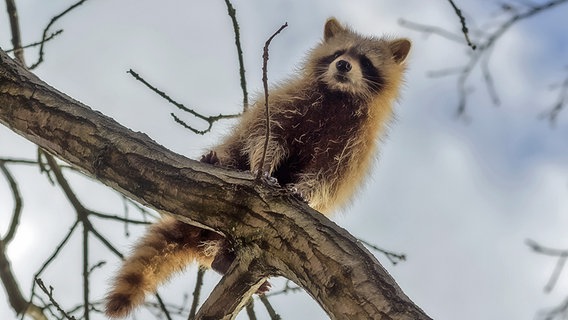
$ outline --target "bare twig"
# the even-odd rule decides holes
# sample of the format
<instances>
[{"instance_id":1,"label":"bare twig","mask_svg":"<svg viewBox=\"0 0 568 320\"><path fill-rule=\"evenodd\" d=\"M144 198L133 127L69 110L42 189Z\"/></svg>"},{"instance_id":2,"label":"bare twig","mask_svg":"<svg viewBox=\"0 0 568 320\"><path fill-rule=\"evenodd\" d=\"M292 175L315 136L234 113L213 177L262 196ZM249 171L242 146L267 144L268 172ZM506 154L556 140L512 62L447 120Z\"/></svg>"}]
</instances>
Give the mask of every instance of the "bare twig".
<instances>
[{"instance_id":1,"label":"bare twig","mask_svg":"<svg viewBox=\"0 0 568 320\"><path fill-rule=\"evenodd\" d=\"M89 227L84 221L83 223L82 241L83 247L83 261L82 265L83 291L83 301L84 311L83 316L85 320L89 320L90 316L89 297L89 290L90 286L89 277L89 258L88 260L89 252L89 238L88 240L89 232Z\"/></svg>"},{"instance_id":2,"label":"bare twig","mask_svg":"<svg viewBox=\"0 0 568 320\"><path fill-rule=\"evenodd\" d=\"M44 153L45 153L41 148L37 148L37 163L39 167L40 171L40 173L45 173L47 178L51 185L55 185L55 182L52 176L52 173L48 166L46 161L43 160L45 160Z\"/></svg>"},{"instance_id":3,"label":"bare twig","mask_svg":"<svg viewBox=\"0 0 568 320\"><path fill-rule=\"evenodd\" d=\"M11 164L9 163L18 164L35 165L39 164L36 162L38 161L25 159L11 158L1 158L0 161L4 162L6 164Z\"/></svg>"},{"instance_id":4,"label":"bare twig","mask_svg":"<svg viewBox=\"0 0 568 320\"><path fill-rule=\"evenodd\" d=\"M40 268L38 272L34 275L34 279L39 277L43 272L49 265L57 256L70 238L78 224L79 224L79 221L76 221L71 227L60 243L57 245L55 250ZM34 287L32 287L32 296L34 293Z\"/></svg>"},{"instance_id":5,"label":"bare twig","mask_svg":"<svg viewBox=\"0 0 568 320\"><path fill-rule=\"evenodd\" d=\"M122 259L124 258L124 255L117 249L103 236L95 229L90 224L90 232L103 244L113 253L117 256Z\"/></svg>"},{"instance_id":6,"label":"bare twig","mask_svg":"<svg viewBox=\"0 0 568 320\"><path fill-rule=\"evenodd\" d=\"M532 240L528 239L526 243L531 249L537 253L554 257L558 258L554 271L553 271L549 280L544 289L547 293L551 292L554 288L560 275L563 270L565 265L568 258L568 250L553 249L542 246L536 242Z\"/></svg>"},{"instance_id":7,"label":"bare twig","mask_svg":"<svg viewBox=\"0 0 568 320\"><path fill-rule=\"evenodd\" d=\"M6 0L6 4L9 18L10 22L10 27L12 35L12 43L15 57L18 62L25 66L24 52L22 46L21 36L19 24L19 20L16 6L14 0Z\"/></svg>"},{"instance_id":8,"label":"bare twig","mask_svg":"<svg viewBox=\"0 0 568 320\"><path fill-rule=\"evenodd\" d=\"M57 36L61 34L64 31L61 29L59 30L58 30L49 35L46 39L42 41L38 41L21 47L21 49L26 49L38 46L45 42L47 42L53 39ZM6 53L10 53L16 51L15 47L11 49L5 50Z\"/></svg>"},{"instance_id":9,"label":"bare twig","mask_svg":"<svg viewBox=\"0 0 568 320\"><path fill-rule=\"evenodd\" d=\"M69 315L63 310L55 299L53 295L53 287L50 286L48 290L43 282L40 278L36 278L35 281L41 290L48 296L50 301L65 318L71 320L76 320L74 317Z\"/></svg>"},{"instance_id":10,"label":"bare twig","mask_svg":"<svg viewBox=\"0 0 568 320\"><path fill-rule=\"evenodd\" d=\"M240 114L232 114L226 115L220 114L216 116L205 116L193 110L186 107L182 104L177 102L164 92L149 83L144 79L137 73L131 69L127 73L131 74L135 79L139 81L145 85L150 89L169 102L181 110L187 112L196 117L207 122L209 126L204 130L199 130L192 127L188 125L175 115L172 113L171 115L177 123L181 125L195 133L202 135L210 131L212 127L215 122L224 119L230 119L235 118L240 116Z\"/></svg>"},{"instance_id":11,"label":"bare twig","mask_svg":"<svg viewBox=\"0 0 568 320\"><path fill-rule=\"evenodd\" d=\"M535 4L521 8L512 9L510 4L501 8L509 14L509 17L494 30L490 32L475 31L479 36L475 51L471 51L469 57L469 61L462 67L447 69L443 71L435 73L430 73L430 75L443 76L454 74L459 74L457 82L458 90L458 99L457 116L467 118L466 114L467 96L469 91L467 87L469 77L480 62L484 80L491 98L494 104L498 105L500 102L488 65L494 46L497 42L511 27L520 22L567 2L568 0L553 0L540 4ZM441 28L411 22L401 21L401 25L421 32L425 34L436 34L447 39L454 41L458 41L455 34ZM552 114L563 107L553 109Z\"/></svg>"},{"instance_id":12,"label":"bare twig","mask_svg":"<svg viewBox=\"0 0 568 320\"><path fill-rule=\"evenodd\" d=\"M193 298L188 318L188 320L192 320L195 319L197 308L199 304L201 290L203 285L203 280L205 272L205 269L201 268L198 268L196 279L196 282L193 294Z\"/></svg>"},{"instance_id":13,"label":"bare twig","mask_svg":"<svg viewBox=\"0 0 568 320\"><path fill-rule=\"evenodd\" d=\"M557 306L553 308L539 312L537 319L548 320L556 320L554 319L562 320L566 320L568 316L568 299L567 297L564 301Z\"/></svg>"},{"instance_id":14,"label":"bare twig","mask_svg":"<svg viewBox=\"0 0 568 320\"><path fill-rule=\"evenodd\" d=\"M247 315L249 318L249 320L257 320L256 314L254 310L254 299L252 298L250 298L245 308Z\"/></svg>"},{"instance_id":15,"label":"bare twig","mask_svg":"<svg viewBox=\"0 0 568 320\"><path fill-rule=\"evenodd\" d=\"M278 295L292 293L299 292L303 290L302 288L296 285L292 286L290 286L291 281L286 281L284 288L278 291L272 291L266 295L267 298Z\"/></svg>"},{"instance_id":16,"label":"bare twig","mask_svg":"<svg viewBox=\"0 0 568 320\"><path fill-rule=\"evenodd\" d=\"M459 35L446 30L439 27L426 25L413 22L402 19L399 19L399 24L402 26L412 30L418 31L426 35L435 34L449 40L459 43L463 43L463 38Z\"/></svg>"},{"instance_id":17,"label":"bare twig","mask_svg":"<svg viewBox=\"0 0 568 320\"><path fill-rule=\"evenodd\" d=\"M285 28L289 25L286 22L273 34L268 39L265 43L263 50L263 63L262 72L263 76L262 78L264 91L265 107L266 124L265 139L263 153L261 158L259 170L257 173L256 179L259 180L263 173L264 164L266 156L270 135L270 117L268 97L269 98L268 87L267 65L269 57L269 46L273 38L281 32Z\"/></svg>"},{"instance_id":18,"label":"bare twig","mask_svg":"<svg viewBox=\"0 0 568 320\"><path fill-rule=\"evenodd\" d=\"M12 193L14 200L14 207L11 222L8 229L7 233L3 239L5 245L7 245L11 242L14 237L19 224L22 208L22 198L19 190L18 185L11 173L5 165L4 161L0 160L0 170L4 175L7 180Z\"/></svg>"},{"instance_id":19,"label":"bare twig","mask_svg":"<svg viewBox=\"0 0 568 320\"><path fill-rule=\"evenodd\" d=\"M265 307L269 315L271 320L280 320L282 319L280 315L276 312L270 303L268 299L265 295L260 295L259 298Z\"/></svg>"},{"instance_id":20,"label":"bare twig","mask_svg":"<svg viewBox=\"0 0 568 320\"><path fill-rule=\"evenodd\" d=\"M88 0L80 0L69 7L65 10L59 14L53 17L43 31L42 37L40 41L39 57L37 62L36 62L28 68L30 69L34 69L40 64L43 62L44 52L44 45L46 42L48 32L51 26L58 20L74 9L83 4L83 3Z\"/></svg>"},{"instance_id":21,"label":"bare twig","mask_svg":"<svg viewBox=\"0 0 568 320\"><path fill-rule=\"evenodd\" d=\"M148 221L146 221L136 220L122 217L115 215L110 215L90 210L89 209L90 214L97 217L104 219L111 220L113 220L126 223L127 224L135 224L148 225L152 223Z\"/></svg>"},{"instance_id":22,"label":"bare twig","mask_svg":"<svg viewBox=\"0 0 568 320\"><path fill-rule=\"evenodd\" d=\"M404 254L400 254L380 248L377 246L369 243L369 242L359 239L358 239L360 242L374 250L379 252L385 255L393 265L395 265L400 262L402 261L406 261L406 255Z\"/></svg>"},{"instance_id":23,"label":"bare twig","mask_svg":"<svg viewBox=\"0 0 568 320\"><path fill-rule=\"evenodd\" d=\"M559 114L565 107L568 102L568 75L560 86L558 98L556 102L550 110L541 114L540 117L548 120L551 125L555 125Z\"/></svg>"},{"instance_id":24,"label":"bare twig","mask_svg":"<svg viewBox=\"0 0 568 320\"><path fill-rule=\"evenodd\" d=\"M171 316L166 306L161 297L157 292L155 295L155 296L158 302L160 308L163 312L167 320L172 320Z\"/></svg>"},{"instance_id":25,"label":"bare twig","mask_svg":"<svg viewBox=\"0 0 568 320\"><path fill-rule=\"evenodd\" d=\"M474 50L476 49L476 45L472 43L469 37L469 31L466 24L465 18L462 13L461 10L456 5L453 0L448 0L451 5L459 18L462 26L462 34L463 32L465 38L468 45L469 46Z\"/></svg>"},{"instance_id":26,"label":"bare twig","mask_svg":"<svg viewBox=\"0 0 568 320\"><path fill-rule=\"evenodd\" d=\"M235 36L235 44L237 51L239 66L240 82L241 88L243 92L243 113L247 110L249 105L247 88L244 65L242 47L241 49L240 36L239 25L236 16L236 11L229 0L225 0L229 16L230 16L232 23Z\"/></svg>"},{"instance_id":27,"label":"bare twig","mask_svg":"<svg viewBox=\"0 0 568 320\"><path fill-rule=\"evenodd\" d=\"M16 279L12 270L10 262L6 254L6 246L3 240L0 238L0 279L2 283L7 294L8 299L11 306L17 314L24 314L27 308L28 303L22 294L18 283Z\"/></svg>"}]
</instances>

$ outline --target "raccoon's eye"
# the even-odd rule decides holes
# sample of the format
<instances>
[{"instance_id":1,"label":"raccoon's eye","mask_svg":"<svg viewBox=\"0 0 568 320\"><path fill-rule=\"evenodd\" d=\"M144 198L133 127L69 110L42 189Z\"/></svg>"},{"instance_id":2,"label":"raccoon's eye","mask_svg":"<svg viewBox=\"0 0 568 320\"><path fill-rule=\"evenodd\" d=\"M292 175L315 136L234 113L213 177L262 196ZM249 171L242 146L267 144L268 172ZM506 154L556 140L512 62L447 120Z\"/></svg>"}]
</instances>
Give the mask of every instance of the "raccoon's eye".
<instances>
[{"instance_id":1,"label":"raccoon's eye","mask_svg":"<svg viewBox=\"0 0 568 320\"><path fill-rule=\"evenodd\" d=\"M333 58L334 60L345 53L345 51L343 50L339 50L337 51L333 54Z\"/></svg>"},{"instance_id":2,"label":"raccoon's eye","mask_svg":"<svg viewBox=\"0 0 568 320\"><path fill-rule=\"evenodd\" d=\"M360 62L363 68L368 69L374 68L373 64L367 57L363 56L360 58Z\"/></svg>"}]
</instances>

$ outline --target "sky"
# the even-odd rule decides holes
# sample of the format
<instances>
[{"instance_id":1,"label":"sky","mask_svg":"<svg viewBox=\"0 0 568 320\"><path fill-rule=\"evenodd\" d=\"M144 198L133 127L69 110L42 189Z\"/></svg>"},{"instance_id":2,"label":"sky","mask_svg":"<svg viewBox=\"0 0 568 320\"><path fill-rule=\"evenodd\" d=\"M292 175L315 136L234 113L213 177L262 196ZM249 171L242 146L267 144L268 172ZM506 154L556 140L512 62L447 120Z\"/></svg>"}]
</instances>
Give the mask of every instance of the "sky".
<instances>
[{"instance_id":1,"label":"sky","mask_svg":"<svg viewBox=\"0 0 568 320\"><path fill-rule=\"evenodd\" d=\"M332 15L365 35L409 37L413 44L406 81L396 108L397 115L381 145L380 154L369 181L350 206L332 217L338 224L356 236L381 247L407 254L407 260L394 266L378 252L376 256L412 300L434 319L490 320L497 319L534 319L539 312L562 302L568 295L568 271L562 273L554 290L548 294L543 291L557 260L532 252L526 244L527 238L553 248L568 249L568 109L560 114L554 127L538 116L553 106L559 95L558 85L568 76L568 37L565 32L568 3L510 27L494 48L488 63L501 103L494 106L477 68L468 84L467 119L454 117L459 101L456 76L433 78L427 73L462 66L468 62L468 46L432 34L428 35L401 26L399 19L443 28L459 34L459 20L447 1L323 1L259 1L235 2L240 27L248 87L253 94L261 89L262 46L268 37L286 21L290 25L270 44L269 77L272 82L283 81L298 68L306 52L321 39L325 20ZM206 114L240 112L242 99L232 27L223 1L185 1L103 0L88 2L56 23L53 28L65 31L45 47L45 62L34 71L44 81L61 91L183 155L196 158L228 130L232 122L216 123L213 132L201 138L176 125L168 114L175 109L125 73L131 68L179 101ZM32 276L71 226L75 216L60 190L38 174L38 168L11 165L25 198L23 215L18 233L8 252L24 294L29 294ZM81 248L79 231L57 261L42 276L65 307L81 302ZM37 41L49 20L74 2L23 0L17 2L24 43ZM66 171L75 190L84 204L98 211L121 214L123 205L118 194L87 178ZM495 1L458 1L472 30L481 29L488 33L507 17ZM319 306L303 293L276 297L273 303L284 319L327 319ZM100 299L120 262L92 240L91 262L108 261L93 273L92 298ZM36 157L35 147L3 126L0 130L0 157ZM143 232L142 227L131 227L127 238L123 226L96 220L95 224L125 252ZM195 271L195 266L159 290L171 301L182 304L181 292L192 287ZM0 232L4 235L13 205L6 182L0 177ZM0 48L11 48L8 21L3 17L0 21ZM15 319L4 292L0 289L0 319ZM36 49L25 52L28 65L38 58ZM208 291L220 277L208 272ZM184 119L198 126L202 124L182 114ZM259 318L267 318L258 303ZM149 317L143 310L138 319ZM283 282L275 279L275 287Z\"/></svg>"}]
</instances>

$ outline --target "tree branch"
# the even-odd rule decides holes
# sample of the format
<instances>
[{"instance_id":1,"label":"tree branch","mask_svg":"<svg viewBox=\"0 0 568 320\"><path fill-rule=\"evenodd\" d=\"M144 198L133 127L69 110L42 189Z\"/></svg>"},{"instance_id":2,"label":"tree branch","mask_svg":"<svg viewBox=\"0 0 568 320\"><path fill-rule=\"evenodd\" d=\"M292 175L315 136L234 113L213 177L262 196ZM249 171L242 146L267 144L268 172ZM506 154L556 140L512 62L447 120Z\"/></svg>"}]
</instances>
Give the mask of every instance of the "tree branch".
<instances>
[{"instance_id":1,"label":"tree branch","mask_svg":"<svg viewBox=\"0 0 568 320\"><path fill-rule=\"evenodd\" d=\"M55 22L76 8L83 4L86 0L80 0L72 5L62 12L52 18L46 27L44 28L41 40L38 42L40 43L39 56L37 62L30 66L29 69L34 69L43 62L44 52L44 45L50 36L47 35L50 28Z\"/></svg>"},{"instance_id":2,"label":"tree branch","mask_svg":"<svg viewBox=\"0 0 568 320\"><path fill-rule=\"evenodd\" d=\"M255 179L259 180L264 172L263 173L264 164L268 147L270 136L271 127L270 124L269 94L268 89L268 84L267 65L269 58L269 46L274 37L276 37L282 30L288 26L286 22L275 32L268 39L265 43L263 50L263 55L262 78L264 91L265 111L265 138L262 156L260 161L260 165Z\"/></svg>"},{"instance_id":3,"label":"tree branch","mask_svg":"<svg viewBox=\"0 0 568 320\"><path fill-rule=\"evenodd\" d=\"M171 115L176 122L196 134L203 135L211 130L215 122L224 119L229 119L236 118L240 116L240 114L230 114L226 115L220 114L216 116L205 116L197 112L192 109L186 107L182 104L177 102L164 92L152 85L143 78L137 73L131 69L127 73L131 74L134 78L142 83L147 87L166 100L175 106L179 109L192 115L197 118L205 121L208 123L208 127L203 130L198 130L187 124L174 114L172 112Z\"/></svg>"},{"instance_id":4,"label":"tree branch","mask_svg":"<svg viewBox=\"0 0 568 320\"><path fill-rule=\"evenodd\" d=\"M4 241L0 238L0 278L3 284L11 306L15 310L17 314L24 314L28 306L28 302L23 296L21 292L20 288L13 274L10 262L6 254L6 249Z\"/></svg>"},{"instance_id":5,"label":"tree branch","mask_svg":"<svg viewBox=\"0 0 568 320\"><path fill-rule=\"evenodd\" d=\"M22 198L19 190L18 185L11 173L6 166L4 161L0 160L0 169L6 178L11 189L14 200L14 208L11 221L8 229L7 233L3 239L0 237L4 242L5 245L7 245L11 242L15 235L20 219L22 208Z\"/></svg>"},{"instance_id":6,"label":"tree branch","mask_svg":"<svg viewBox=\"0 0 568 320\"><path fill-rule=\"evenodd\" d=\"M237 51L239 66L240 82L243 93L243 112L247 111L249 104L248 99L248 95L246 81L244 63L243 58L243 54L240 41L240 34L239 25L236 16L236 11L229 0L225 0L226 6L227 6L228 14L231 19L235 36L235 44Z\"/></svg>"},{"instance_id":7,"label":"tree branch","mask_svg":"<svg viewBox=\"0 0 568 320\"><path fill-rule=\"evenodd\" d=\"M226 236L235 246L238 261L247 261L247 255L255 262L254 277L280 275L293 281L305 289L333 319L357 319L370 318L395 319L430 319L423 311L411 302L384 268L354 237L325 217L282 189L257 183L250 173L233 171L187 159L159 145L142 133L134 132L120 125L112 119L97 112L50 87L0 51L0 122L21 135L75 166L85 173L140 202L162 211L169 212L179 220L214 230ZM225 310L226 315L235 314L238 303ZM251 287L263 280L259 278L246 283ZM223 279L220 285L233 282ZM225 277L235 277L230 272Z\"/></svg>"},{"instance_id":8,"label":"tree branch","mask_svg":"<svg viewBox=\"0 0 568 320\"><path fill-rule=\"evenodd\" d=\"M457 68L450 69L451 72L444 71L435 73L438 76L442 76L458 74L457 84L458 96L457 116L467 118L466 112L468 91L467 86L469 80L472 73L478 65L481 65L483 79L488 89L489 94L495 105L500 103L488 65L495 45L500 38L514 25L567 2L568 0L551 0L544 3L532 5L525 8L516 8L510 3L502 6L502 10L510 16L496 28L488 32L482 30L478 30L479 38L476 42L476 50L470 51L469 59L465 65ZM447 39L463 43L460 37L453 33L438 27L430 26L401 20L400 24L411 29L416 30L425 34L436 34ZM562 108L563 103L556 105L550 114L552 120ZM456 11L462 20L461 12ZM463 29L462 24L462 32L466 35L468 34ZM563 94L561 91L561 100ZM453 3L451 4L457 9Z\"/></svg>"},{"instance_id":9,"label":"tree branch","mask_svg":"<svg viewBox=\"0 0 568 320\"><path fill-rule=\"evenodd\" d=\"M462 13L461 11L454 2L453 0L448 0L455 12L458 17L459 17L462 28L462 32L468 45L469 46L474 50L476 49L476 45L472 43L469 37L469 31L466 24L465 18Z\"/></svg>"},{"instance_id":10,"label":"tree branch","mask_svg":"<svg viewBox=\"0 0 568 320\"><path fill-rule=\"evenodd\" d=\"M12 42L14 53L14 55L18 61L25 65L24 52L22 47L21 34L19 24L19 20L16 6L14 0L6 0L6 4L9 18L10 22L10 27L12 35Z\"/></svg>"}]
</instances>

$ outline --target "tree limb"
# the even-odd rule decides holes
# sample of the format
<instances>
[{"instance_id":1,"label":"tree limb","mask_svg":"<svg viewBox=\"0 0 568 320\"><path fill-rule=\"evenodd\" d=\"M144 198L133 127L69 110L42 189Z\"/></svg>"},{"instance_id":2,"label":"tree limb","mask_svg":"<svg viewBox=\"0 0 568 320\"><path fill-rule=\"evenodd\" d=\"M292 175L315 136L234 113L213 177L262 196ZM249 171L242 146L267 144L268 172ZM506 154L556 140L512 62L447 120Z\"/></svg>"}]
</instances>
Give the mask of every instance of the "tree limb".
<instances>
[{"instance_id":1,"label":"tree limb","mask_svg":"<svg viewBox=\"0 0 568 320\"><path fill-rule=\"evenodd\" d=\"M388 273L379 263L354 237L325 217L282 189L256 183L250 172L238 172L194 161L172 152L152 140L144 134L127 129L108 117L74 100L52 88L0 51L0 123L95 178L141 203L159 210L172 213L177 219L216 231L226 236L236 250L237 260L254 262L252 277L284 276L304 288L333 319L431 319L406 296ZM242 278L247 274L229 274L218 284L235 283L229 279ZM226 308L224 317L237 314L240 303L231 303L232 308ZM247 301L254 290L248 290L244 297L233 295L234 302L238 300ZM251 288L263 279L248 280L245 286ZM202 319L209 317L201 311ZM240 271L234 265L231 270Z\"/></svg>"}]
</instances>

